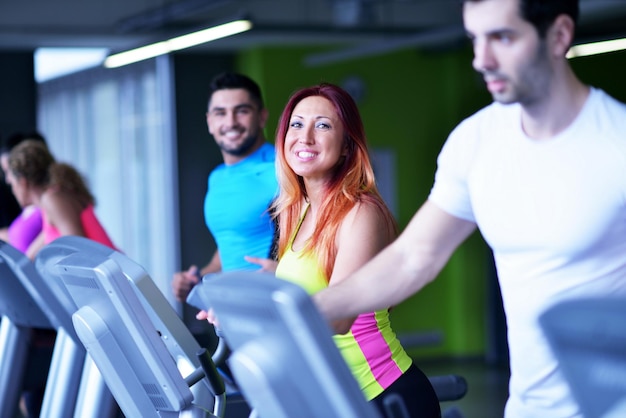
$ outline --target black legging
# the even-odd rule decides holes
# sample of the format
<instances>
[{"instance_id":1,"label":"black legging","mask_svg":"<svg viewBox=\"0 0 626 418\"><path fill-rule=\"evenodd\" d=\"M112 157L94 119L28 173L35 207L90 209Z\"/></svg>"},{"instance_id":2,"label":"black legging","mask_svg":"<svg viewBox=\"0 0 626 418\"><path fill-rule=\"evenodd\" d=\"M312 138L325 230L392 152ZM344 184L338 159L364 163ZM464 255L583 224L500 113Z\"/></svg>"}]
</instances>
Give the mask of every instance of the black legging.
<instances>
[{"instance_id":1,"label":"black legging","mask_svg":"<svg viewBox=\"0 0 626 418\"><path fill-rule=\"evenodd\" d=\"M424 373L413 363L408 370L398 379L382 393L369 402L375 405L383 417L388 418L428 418L441 418L441 411L439 401L435 392L430 382ZM388 413L388 407L385 406L385 399L389 402L396 396L400 398L404 406L399 408L404 409L409 415L393 413ZM393 408L392 412L399 409Z\"/></svg>"}]
</instances>

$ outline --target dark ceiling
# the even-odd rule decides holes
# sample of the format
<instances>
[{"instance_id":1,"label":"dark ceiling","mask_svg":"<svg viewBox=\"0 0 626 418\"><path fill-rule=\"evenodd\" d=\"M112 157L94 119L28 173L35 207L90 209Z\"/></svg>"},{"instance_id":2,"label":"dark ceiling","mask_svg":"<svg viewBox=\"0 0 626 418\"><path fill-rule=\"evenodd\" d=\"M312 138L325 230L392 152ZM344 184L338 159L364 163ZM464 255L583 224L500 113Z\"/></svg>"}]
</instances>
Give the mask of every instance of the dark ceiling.
<instances>
[{"instance_id":1,"label":"dark ceiling","mask_svg":"<svg viewBox=\"0 0 626 418\"><path fill-rule=\"evenodd\" d=\"M343 44L355 49L374 52L378 49L406 46L435 46L442 43L459 41L463 34L458 0L0 0L0 49L33 49L39 47L104 47L114 50L126 49L153 40L239 16L250 17L255 25L252 31L207 44L199 48L230 50L262 44ZM577 41L610 39L626 36L626 0L581 0L581 19Z\"/></svg>"}]
</instances>

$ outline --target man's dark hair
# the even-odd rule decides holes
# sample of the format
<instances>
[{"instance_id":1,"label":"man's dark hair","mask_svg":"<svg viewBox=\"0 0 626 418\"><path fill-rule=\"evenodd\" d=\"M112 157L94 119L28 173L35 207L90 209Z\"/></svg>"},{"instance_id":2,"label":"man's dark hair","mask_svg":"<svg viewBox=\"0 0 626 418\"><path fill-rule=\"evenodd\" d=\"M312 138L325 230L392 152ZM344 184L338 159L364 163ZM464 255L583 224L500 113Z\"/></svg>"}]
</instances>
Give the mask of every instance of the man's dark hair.
<instances>
[{"instance_id":1,"label":"man's dark hair","mask_svg":"<svg viewBox=\"0 0 626 418\"><path fill-rule=\"evenodd\" d=\"M532 24L536 28L538 33L541 38L545 38L548 29L559 15L565 14L571 17L575 24L577 23L579 14L579 0L518 0L519 4L520 16L525 20ZM478 2L483 0L462 0L463 3L470 2Z\"/></svg>"},{"instance_id":2,"label":"man's dark hair","mask_svg":"<svg viewBox=\"0 0 626 418\"><path fill-rule=\"evenodd\" d=\"M209 105L214 92L225 89L242 89L246 90L259 109L263 109L264 105L260 88L257 83L250 78L242 74L230 72L227 72L216 75L212 80L209 86Z\"/></svg>"},{"instance_id":3,"label":"man's dark hair","mask_svg":"<svg viewBox=\"0 0 626 418\"><path fill-rule=\"evenodd\" d=\"M540 37L545 38L548 29L559 15L565 14L571 17L575 24L577 23L579 14L579 0L520 0L520 6L521 16L536 28Z\"/></svg>"}]
</instances>

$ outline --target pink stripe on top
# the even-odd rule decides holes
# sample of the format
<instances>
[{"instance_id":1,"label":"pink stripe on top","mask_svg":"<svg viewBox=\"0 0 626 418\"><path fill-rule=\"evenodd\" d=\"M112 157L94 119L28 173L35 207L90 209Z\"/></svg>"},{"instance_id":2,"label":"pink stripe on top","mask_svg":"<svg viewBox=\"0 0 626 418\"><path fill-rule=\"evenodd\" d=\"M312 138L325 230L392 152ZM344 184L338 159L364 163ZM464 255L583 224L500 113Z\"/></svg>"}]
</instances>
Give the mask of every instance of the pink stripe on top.
<instances>
[{"instance_id":1,"label":"pink stripe on top","mask_svg":"<svg viewBox=\"0 0 626 418\"><path fill-rule=\"evenodd\" d=\"M371 312L359 315L353 324L351 330L355 340L360 348L368 363L376 381L381 385L383 389L389 387L395 380L401 376L403 372L398 366L394 360L392 351L379 328L376 319L376 313Z\"/></svg>"}]
</instances>

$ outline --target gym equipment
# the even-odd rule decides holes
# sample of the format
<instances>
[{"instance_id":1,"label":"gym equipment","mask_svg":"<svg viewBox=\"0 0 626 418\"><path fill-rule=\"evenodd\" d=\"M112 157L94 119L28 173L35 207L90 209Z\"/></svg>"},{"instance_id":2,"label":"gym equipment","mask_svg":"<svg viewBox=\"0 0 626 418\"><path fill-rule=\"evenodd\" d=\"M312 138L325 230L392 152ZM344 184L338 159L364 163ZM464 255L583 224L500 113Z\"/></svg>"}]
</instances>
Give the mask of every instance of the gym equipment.
<instances>
[{"instance_id":1,"label":"gym equipment","mask_svg":"<svg viewBox=\"0 0 626 418\"><path fill-rule=\"evenodd\" d=\"M38 265L65 290L74 303L73 324L80 339L89 352L125 415L130 416L164 416L219 417L224 415L225 392L221 378L217 375L210 357L199 345L143 268L122 254L82 237L60 237L42 250ZM205 374L211 377L211 384L204 378Z\"/></svg>"},{"instance_id":2,"label":"gym equipment","mask_svg":"<svg viewBox=\"0 0 626 418\"><path fill-rule=\"evenodd\" d=\"M256 272L233 272L213 275L209 279L194 287L190 299L194 305L202 301L205 309L213 308L220 321L220 328L228 345L232 351L228 363L245 397L259 416L277 418L302 418L325 417L360 418L379 418L379 414L372 405L368 404L351 373L332 340L330 330L303 289L295 284L278 279L273 274Z\"/></svg>"},{"instance_id":3,"label":"gym equipment","mask_svg":"<svg viewBox=\"0 0 626 418\"><path fill-rule=\"evenodd\" d=\"M356 382L336 347L329 327L317 310L309 296L302 288L290 282L276 278L273 274L257 272L231 272L205 276L201 284L194 288L188 299L191 304L205 310L212 308L219 319L220 327L226 341L233 351L228 362L245 397L260 416L277 417L312 417L321 416L366 417L378 415L365 400ZM440 401L461 399L468 389L464 377L454 375L430 377ZM404 408L390 397L386 413L390 416L401 418Z\"/></svg>"},{"instance_id":4,"label":"gym equipment","mask_svg":"<svg viewBox=\"0 0 626 418\"><path fill-rule=\"evenodd\" d=\"M37 265L50 280L60 283L75 306L74 323L84 345L88 348L104 378L116 392L115 397L123 411L128 410L131 416L140 408L144 416L155 408L155 403L148 404L156 398L163 409L157 411L158 416L220 416L224 411L215 405L223 404L223 395L216 391L213 414L208 413L208 408L197 404L194 397L191 406L188 390L206 386L195 382L203 377L203 372L195 350L184 350L182 355L172 354L181 348L180 341L188 340L197 348L195 340L143 269L122 254L111 250L103 250L100 245L79 237L62 237L45 247L38 256ZM155 385L136 385L143 378L169 389L167 393L146 394L145 390ZM180 366L177 371L167 361L168 355L176 360L177 365L195 361L195 370L188 375ZM342 393L346 386L340 383L340 388L327 393ZM364 402L361 392L357 387L354 396ZM352 386L356 385L349 371L345 370ZM368 417L360 411L355 416ZM163 344L167 345L167 352L163 352ZM336 351L331 338L331 347ZM341 358L342 367L347 367ZM347 408L356 408L354 403ZM256 409L250 416L256 416ZM143 407L138 407L139 401Z\"/></svg>"},{"instance_id":5,"label":"gym equipment","mask_svg":"<svg viewBox=\"0 0 626 418\"><path fill-rule=\"evenodd\" d=\"M33 297L39 294L36 289L39 285L40 278L25 255L7 243L0 241L0 276L2 280L2 290L0 294L0 312L2 316L0 323L0 417L11 417L16 415L27 365L27 355L33 328L48 329L55 329L50 320L51 306L45 311L40 308L40 302Z\"/></svg>"},{"instance_id":6,"label":"gym equipment","mask_svg":"<svg viewBox=\"0 0 626 418\"><path fill-rule=\"evenodd\" d=\"M614 418L626 416L626 327L626 298L612 297L579 299L560 302L547 310L538 320L559 363L560 370L568 382L574 397L578 403L585 417Z\"/></svg>"},{"instance_id":7,"label":"gym equipment","mask_svg":"<svg viewBox=\"0 0 626 418\"><path fill-rule=\"evenodd\" d=\"M78 408L76 404L80 403L79 388L81 384L81 377L86 363L85 352L76 335L67 311L71 303L62 290L40 275L31 261L22 253L3 241L0 246L0 257L3 262L8 284L7 291L3 293L6 311L15 313L19 310L29 309L28 315L43 315L48 322L48 326L41 320L32 322L30 326L48 329L56 329L57 333L40 415L41 418L75 417L86 418L110 418L117 410L113 399L106 387L92 386L89 391L89 401ZM25 354L24 337L30 333L30 329L22 328L12 329L10 316L8 321L4 324L11 350L2 356L2 373L16 373L15 376L23 376L17 373L25 367ZM9 387L5 387L8 408L13 408L18 403L14 396L18 396L22 381L8 383ZM3 376L4 381L8 382L11 377ZM19 346L19 355L14 352ZM91 380L90 384L98 383Z\"/></svg>"},{"instance_id":8,"label":"gym equipment","mask_svg":"<svg viewBox=\"0 0 626 418\"><path fill-rule=\"evenodd\" d=\"M57 335L49 371L40 418L74 417L79 418L112 418L118 415L118 407L111 393L101 377L90 356L86 355L86 351L74 329L71 316L76 309L76 305L62 286L50 278L46 269L42 267L59 255L58 251L52 255L44 246L38 254L34 263L34 267L40 278L40 284L34 286L38 292L42 292L40 305L53 304L56 322ZM84 246L88 247L94 245L101 251L109 253L114 250L85 239ZM66 253L73 252L73 247L63 248Z\"/></svg>"}]
</instances>

